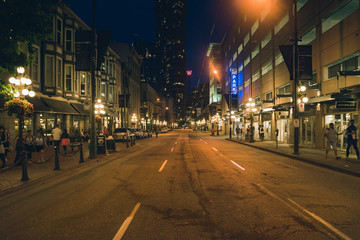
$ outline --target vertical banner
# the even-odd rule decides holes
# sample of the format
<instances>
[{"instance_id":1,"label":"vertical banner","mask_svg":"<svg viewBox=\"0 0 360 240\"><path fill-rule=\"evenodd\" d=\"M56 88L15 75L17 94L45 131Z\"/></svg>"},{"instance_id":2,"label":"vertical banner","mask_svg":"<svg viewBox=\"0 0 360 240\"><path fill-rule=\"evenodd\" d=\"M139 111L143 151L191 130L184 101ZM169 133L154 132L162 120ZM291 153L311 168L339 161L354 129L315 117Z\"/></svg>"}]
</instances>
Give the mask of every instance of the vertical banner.
<instances>
[{"instance_id":1,"label":"vertical banner","mask_svg":"<svg viewBox=\"0 0 360 240\"><path fill-rule=\"evenodd\" d=\"M231 71L231 93L232 95L236 95L237 93L237 70L236 68L232 68Z\"/></svg>"}]
</instances>

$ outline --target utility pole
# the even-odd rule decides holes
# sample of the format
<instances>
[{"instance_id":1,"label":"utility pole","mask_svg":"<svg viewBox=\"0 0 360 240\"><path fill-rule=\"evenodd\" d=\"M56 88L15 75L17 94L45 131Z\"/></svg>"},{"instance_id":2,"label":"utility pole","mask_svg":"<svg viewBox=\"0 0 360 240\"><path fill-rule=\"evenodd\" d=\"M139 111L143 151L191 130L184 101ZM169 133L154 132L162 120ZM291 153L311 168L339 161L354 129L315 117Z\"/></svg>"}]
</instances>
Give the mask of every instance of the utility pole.
<instances>
[{"instance_id":1,"label":"utility pole","mask_svg":"<svg viewBox=\"0 0 360 240\"><path fill-rule=\"evenodd\" d=\"M92 24L91 39L91 85L90 83L91 89L90 114L90 141L89 158L93 159L96 158L96 144L95 123L95 108L96 86L95 72L96 68L96 0L93 0Z\"/></svg>"},{"instance_id":2,"label":"utility pole","mask_svg":"<svg viewBox=\"0 0 360 240\"><path fill-rule=\"evenodd\" d=\"M298 89L298 42L297 21L297 5L296 7L297 1L293 0L293 32L294 30L293 37L293 54L294 52L293 60L294 64L293 68L294 82L293 87L294 85L293 92L293 109L294 135L294 150L293 154L299 154L299 121L298 104L297 99Z\"/></svg>"}]
</instances>

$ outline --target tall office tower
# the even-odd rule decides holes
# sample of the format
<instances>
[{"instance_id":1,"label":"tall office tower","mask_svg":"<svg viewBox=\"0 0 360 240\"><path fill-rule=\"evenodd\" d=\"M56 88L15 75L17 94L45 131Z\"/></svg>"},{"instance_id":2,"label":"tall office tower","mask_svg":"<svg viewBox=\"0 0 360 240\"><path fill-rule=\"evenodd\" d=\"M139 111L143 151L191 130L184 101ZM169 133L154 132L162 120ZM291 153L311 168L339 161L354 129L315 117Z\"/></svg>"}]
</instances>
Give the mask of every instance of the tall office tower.
<instances>
[{"instance_id":1,"label":"tall office tower","mask_svg":"<svg viewBox=\"0 0 360 240\"><path fill-rule=\"evenodd\" d=\"M187 4L187 0L156 0L155 9L156 37L156 59L159 67L158 72L159 73L158 82L159 89L163 92L165 96L172 97L174 101L174 112L176 121L180 121L184 119L184 103L186 75L186 61L185 57L186 37L186 24Z\"/></svg>"}]
</instances>

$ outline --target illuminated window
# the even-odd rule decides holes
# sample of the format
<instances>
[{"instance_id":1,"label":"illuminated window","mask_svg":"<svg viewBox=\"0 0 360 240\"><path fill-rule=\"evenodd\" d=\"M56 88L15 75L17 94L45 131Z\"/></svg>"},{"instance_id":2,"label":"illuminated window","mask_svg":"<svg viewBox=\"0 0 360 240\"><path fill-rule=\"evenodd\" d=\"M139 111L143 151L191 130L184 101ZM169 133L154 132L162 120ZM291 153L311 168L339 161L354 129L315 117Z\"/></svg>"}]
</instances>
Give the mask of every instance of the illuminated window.
<instances>
[{"instance_id":1,"label":"illuminated window","mask_svg":"<svg viewBox=\"0 0 360 240\"><path fill-rule=\"evenodd\" d=\"M242 53L243 47L242 43L241 43L238 48L238 55L240 55L241 51Z\"/></svg>"},{"instance_id":2,"label":"illuminated window","mask_svg":"<svg viewBox=\"0 0 360 240\"><path fill-rule=\"evenodd\" d=\"M72 89L72 72L73 66L71 65L65 65L65 87L66 91L71 91Z\"/></svg>"},{"instance_id":3,"label":"illuminated window","mask_svg":"<svg viewBox=\"0 0 360 240\"><path fill-rule=\"evenodd\" d=\"M301 45L306 45L310 43L316 39L316 27L313 28L301 37L301 42L298 43Z\"/></svg>"},{"instance_id":4,"label":"illuminated window","mask_svg":"<svg viewBox=\"0 0 360 240\"><path fill-rule=\"evenodd\" d=\"M252 82L253 82L257 81L260 77L260 72L258 71L252 75Z\"/></svg>"},{"instance_id":5,"label":"illuminated window","mask_svg":"<svg viewBox=\"0 0 360 240\"><path fill-rule=\"evenodd\" d=\"M250 39L250 34L249 33L245 36L244 41L244 45L245 47L247 43L248 43Z\"/></svg>"},{"instance_id":6,"label":"illuminated window","mask_svg":"<svg viewBox=\"0 0 360 240\"><path fill-rule=\"evenodd\" d=\"M297 11L298 11L309 1L307 0L299 0L297 3Z\"/></svg>"},{"instance_id":7,"label":"illuminated window","mask_svg":"<svg viewBox=\"0 0 360 240\"><path fill-rule=\"evenodd\" d=\"M272 61L269 61L266 65L262 67L262 75L264 75L270 71L272 70Z\"/></svg>"},{"instance_id":8,"label":"illuminated window","mask_svg":"<svg viewBox=\"0 0 360 240\"><path fill-rule=\"evenodd\" d=\"M261 48L264 48L271 40L271 36L272 38L271 33L270 31L261 42Z\"/></svg>"},{"instance_id":9,"label":"illuminated window","mask_svg":"<svg viewBox=\"0 0 360 240\"><path fill-rule=\"evenodd\" d=\"M244 61L244 67L246 67L250 61L250 56L248 56Z\"/></svg>"},{"instance_id":10,"label":"illuminated window","mask_svg":"<svg viewBox=\"0 0 360 240\"><path fill-rule=\"evenodd\" d=\"M283 62L284 61L283 57L280 53L276 56L275 61L275 66L277 66Z\"/></svg>"},{"instance_id":11,"label":"illuminated window","mask_svg":"<svg viewBox=\"0 0 360 240\"><path fill-rule=\"evenodd\" d=\"M251 28L251 35L252 37L258 28L259 26L259 21L257 20L253 25Z\"/></svg>"},{"instance_id":12,"label":"illuminated window","mask_svg":"<svg viewBox=\"0 0 360 240\"><path fill-rule=\"evenodd\" d=\"M259 45L257 45L254 50L253 50L251 54L253 60L255 57L256 57L259 52Z\"/></svg>"},{"instance_id":13,"label":"illuminated window","mask_svg":"<svg viewBox=\"0 0 360 240\"><path fill-rule=\"evenodd\" d=\"M73 31L70 29L66 29L65 34L65 51L72 52L73 50Z\"/></svg>"},{"instance_id":14,"label":"illuminated window","mask_svg":"<svg viewBox=\"0 0 360 240\"><path fill-rule=\"evenodd\" d=\"M274 33L277 34L286 24L289 20L289 13L287 13L279 22L274 28Z\"/></svg>"},{"instance_id":15,"label":"illuminated window","mask_svg":"<svg viewBox=\"0 0 360 240\"><path fill-rule=\"evenodd\" d=\"M62 80L63 82L62 75L62 59L58 58L56 60L56 80L57 88L61 88L62 86Z\"/></svg>"}]
</instances>

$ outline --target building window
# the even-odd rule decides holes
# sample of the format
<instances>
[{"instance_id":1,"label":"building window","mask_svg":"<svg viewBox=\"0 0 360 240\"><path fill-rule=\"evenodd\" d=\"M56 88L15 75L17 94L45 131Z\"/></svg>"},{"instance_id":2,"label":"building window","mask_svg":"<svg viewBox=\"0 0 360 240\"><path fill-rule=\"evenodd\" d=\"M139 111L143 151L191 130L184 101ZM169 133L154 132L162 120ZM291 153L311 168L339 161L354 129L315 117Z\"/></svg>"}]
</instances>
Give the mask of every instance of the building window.
<instances>
[{"instance_id":1,"label":"building window","mask_svg":"<svg viewBox=\"0 0 360 240\"><path fill-rule=\"evenodd\" d=\"M259 21L257 20L253 25L251 28L251 35L252 37L258 28L259 26Z\"/></svg>"},{"instance_id":2,"label":"building window","mask_svg":"<svg viewBox=\"0 0 360 240\"><path fill-rule=\"evenodd\" d=\"M56 84L57 88L61 88L62 86L62 60L58 58L56 60Z\"/></svg>"},{"instance_id":3,"label":"building window","mask_svg":"<svg viewBox=\"0 0 360 240\"><path fill-rule=\"evenodd\" d=\"M73 52L73 31L70 29L66 29L65 36L65 51L72 52Z\"/></svg>"},{"instance_id":4,"label":"building window","mask_svg":"<svg viewBox=\"0 0 360 240\"><path fill-rule=\"evenodd\" d=\"M276 56L275 61L275 66L277 66L283 62L284 61L283 57L281 53L280 53Z\"/></svg>"},{"instance_id":5,"label":"building window","mask_svg":"<svg viewBox=\"0 0 360 240\"><path fill-rule=\"evenodd\" d=\"M75 65L73 69L74 73L74 92L77 93L78 91L78 80L79 74L80 73L76 72L75 68L76 70Z\"/></svg>"},{"instance_id":6,"label":"building window","mask_svg":"<svg viewBox=\"0 0 360 240\"><path fill-rule=\"evenodd\" d=\"M263 21L270 11L270 7L268 6L262 11L261 16L261 21Z\"/></svg>"},{"instance_id":7,"label":"building window","mask_svg":"<svg viewBox=\"0 0 360 240\"><path fill-rule=\"evenodd\" d=\"M113 103L114 102L113 99L114 101L113 97L114 95L113 94L114 86L113 85L109 85L108 88L108 101L109 103Z\"/></svg>"},{"instance_id":8,"label":"building window","mask_svg":"<svg viewBox=\"0 0 360 240\"><path fill-rule=\"evenodd\" d=\"M255 106L260 106L261 104L260 96L254 98L254 103L257 105Z\"/></svg>"},{"instance_id":9,"label":"building window","mask_svg":"<svg viewBox=\"0 0 360 240\"><path fill-rule=\"evenodd\" d=\"M328 78L332 78L337 76L337 73L340 71L353 71L358 69L359 67L359 56L356 56L341 62L329 67L328 70Z\"/></svg>"},{"instance_id":10,"label":"building window","mask_svg":"<svg viewBox=\"0 0 360 240\"><path fill-rule=\"evenodd\" d=\"M250 56L248 56L244 61L244 67L246 67L250 61Z\"/></svg>"},{"instance_id":11,"label":"building window","mask_svg":"<svg viewBox=\"0 0 360 240\"><path fill-rule=\"evenodd\" d=\"M286 84L278 88L277 89L277 95L290 94L291 94L291 90L290 83L289 83L287 84Z\"/></svg>"},{"instance_id":12,"label":"building window","mask_svg":"<svg viewBox=\"0 0 360 240\"><path fill-rule=\"evenodd\" d=\"M262 75L264 75L270 71L272 70L272 61L270 61L262 67Z\"/></svg>"},{"instance_id":13,"label":"building window","mask_svg":"<svg viewBox=\"0 0 360 240\"><path fill-rule=\"evenodd\" d=\"M240 55L241 51L242 53L243 47L242 43L241 43L238 48L238 55Z\"/></svg>"},{"instance_id":14,"label":"building window","mask_svg":"<svg viewBox=\"0 0 360 240\"><path fill-rule=\"evenodd\" d=\"M30 77L32 81L39 81L40 77L39 78L40 68L39 62L40 56L40 51L38 47L33 47L33 51L32 58L30 64Z\"/></svg>"},{"instance_id":15,"label":"building window","mask_svg":"<svg viewBox=\"0 0 360 240\"><path fill-rule=\"evenodd\" d=\"M252 59L254 59L257 55L259 52L259 46L258 44L252 52L251 55Z\"/></svg>"},{"instance_id":16,"label":"building window","mask_svg":"<svg viewBox=\"0 0 360 240\"><path fill-rule=\"evenodd\" d=\"M263 48L271 41L272 35L271 37L271 32L269 32L261 42L261 48Z\"/></svg>"},{"instance_id":17,"label":"building window","mask_svg":"<svg viewBox=\"0 0 360 240\"><path fill-rule=\"evenodd\" d=\"M86 82L87 85L86 86L88 96L90 96L91 93L90 92L91 83L90 85L91 78L91 74L89 73L87 73L87 77ZM95 85L94 87L96 87Z\"/></svg>"},{"instance_id":18,"label":"building window","mask_svg":"<svg viewBox=\"0 0 360 240\"><path fill-rule=\"evenodd\" d=\"M73 66L71 65L65 65L65 87L66 91L72 91L72 72Z\"/></svg>"},{"instance_id":19,"label":"building window","mask_svg":"<svg viewBox=\"0 0 360 240\"><path fill-rule=\"evenodd\" d=\"M316 39L316 27L313 28L306 33L301 37L301 41L298 43L301 45L306 45L310 43Z\"/></svg>"},{"instance_id":20,"label":"building window","mask_svg":"<svg viewBox=\"0 0 360 240\"><path fill-rule=\"evenodd\" d=\"M269 92L265 94L265 100L270 101L268 100L272 100L272 92Z\"/></svg>"},{"instance_id":21,"label":"building window","mask_svg":"<svg viewBox=\"0 0 360 240\"><path fill-rule=\"evenodd\" d=\"M258 71L252 75L252 82L253 82L257 81L260 77L260 72Z\"/></svg>"},{"instance_id":22,"label":"building window","mask_svg":"<svg viewBox=\"0 0 360 240\"><path fill-rule=\"evenodd\" d=\"M250 38L250 34L248 33L244 38L244 45L245 47L248 42L249 42Z\"/></svg>"},{"instance_id":23,"label":"building window","mask_svg":"<svg viewBox=\"0 0 360 240\"><path fill-rule=\"evenodd\" d=\"M352 0L350 1L335 12L330 15L327 19L322 22L322 33L324 33L330 29L343 20L354 12L358 9L359 9L359 0Z\"/></svg>"},{"instance_id":24,"label":"building window","mask_svg":"<svg viewBox=\"0 0 360 240\"><path fill-rule=\"evenodd\" d=\"M86 73L82 72L80 74L80 94L82 95L86 95Z\"/></svg>"},{"instance_id":25,"label":"building window","mask_svg":"<svg viewBox=\"0 0 360 240\"><path fill-rule=\"evenodd\" d=\"M307 0L298 0L297 5L297 11L298 11L309 1Z\"/></svg>"},{"instance_id":26,"label":"building window","mask_svg":"<svg viewBox=\"0 0 360 240\"><path fill-rule=\"evenodd\" d=\"M274 28L274 33L277 34L286 24L289 20L289 13L287 13L279 22Z\"/></svg>"},{"instance_id":27,"label":"building window","mask_svg":"<svg viewBox=\"0 0 360 240\"><path fill-rule=\"evenodd\" d=\"M54 69L54 56L45 55L45 87L55 87Z\"/></svg>"},{"instance_id":28,"label":"building window","mask_svg":"<svg viewBox=\"0 0 360 240\"><path fill-rule=\"evenodd\" d=\"M56 40L58 44L62 44L62 20L58 18L57 17L56 33Z\"/></svg>"}]
</instances>

